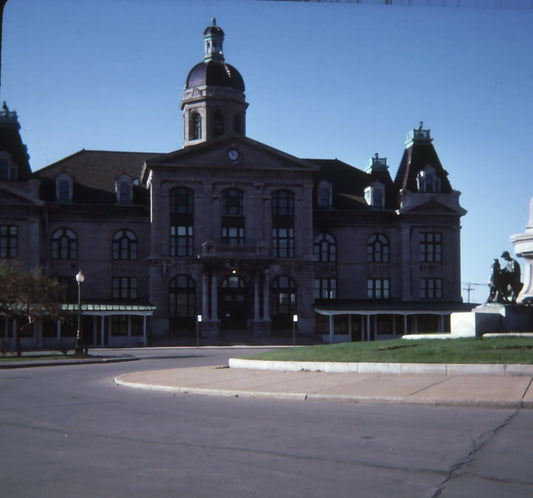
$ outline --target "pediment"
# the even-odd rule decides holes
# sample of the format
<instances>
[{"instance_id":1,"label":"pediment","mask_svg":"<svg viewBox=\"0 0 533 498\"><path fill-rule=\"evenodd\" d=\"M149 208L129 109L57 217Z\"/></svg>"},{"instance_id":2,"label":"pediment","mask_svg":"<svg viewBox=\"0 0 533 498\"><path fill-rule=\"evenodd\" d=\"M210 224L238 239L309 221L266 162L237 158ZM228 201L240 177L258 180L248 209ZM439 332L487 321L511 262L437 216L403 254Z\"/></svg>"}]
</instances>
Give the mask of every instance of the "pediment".
<instances>
[{"instance_id":1,"label":"pediment","mask_svg":"<svg viewBox=\"0 0 533 498\"><path fill-rule=\"evenodd\" d=\"M153 158L146 162L143 172L143 182L146 178L149 170L172 168L192 168L196 169L203 168L219 168L228 170L257 171L299 171L303 173L313 173L318 170L317 166L311 163L264 144L245 137L233 136L207 142L197 145L189 146L174 152Z\"/></svg>"},{"instance_id":2,"label":"pediment","mask_svg":"<svg viewBox=\"0 0 533 498\"><path fill-rule=\"evenodd\" d=\"M414 213L432 213L430 214L443 213L456 214L457 210L436 201L431 201L424 204L419 205L410 210L409 212Z\"/></svg>"},{"instance_id":3,"label":"pediment","mask_svg":"<svg viewBox=\"0 0 533 498\"><path fill-rule=\"evenodd\" d=\"M403 190L400 193L400 207L398 211L399 214L425 214L432 215L436 214L443 215L452 215L461 216L465 215L467 211L460 206L459 201L460 192L456 191L452 191L452 193L437 193L431 194L417 193L413 193Z\"/></svg>"}]
</instances>

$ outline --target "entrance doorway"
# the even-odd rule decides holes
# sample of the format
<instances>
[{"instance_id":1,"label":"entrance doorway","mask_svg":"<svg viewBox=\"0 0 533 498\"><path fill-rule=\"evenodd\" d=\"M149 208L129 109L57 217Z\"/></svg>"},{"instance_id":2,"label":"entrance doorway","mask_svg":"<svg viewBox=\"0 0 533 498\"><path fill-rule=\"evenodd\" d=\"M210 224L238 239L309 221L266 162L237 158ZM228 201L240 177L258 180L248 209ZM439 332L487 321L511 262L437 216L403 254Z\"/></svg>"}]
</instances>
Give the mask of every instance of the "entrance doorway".
<instances>
[{"instance_id":1,"label":"entrance doorway","mask_svg":"<svg viewBox=\"0 0 533 498\"><path fill-rule=\"evenodd\" d=\"M244 330L247 326L247 317L248 301L245 281L236 275L232 275L224 280L219 288L218 305L220 323L223 330Z\"/></svg>"}]
</instances>

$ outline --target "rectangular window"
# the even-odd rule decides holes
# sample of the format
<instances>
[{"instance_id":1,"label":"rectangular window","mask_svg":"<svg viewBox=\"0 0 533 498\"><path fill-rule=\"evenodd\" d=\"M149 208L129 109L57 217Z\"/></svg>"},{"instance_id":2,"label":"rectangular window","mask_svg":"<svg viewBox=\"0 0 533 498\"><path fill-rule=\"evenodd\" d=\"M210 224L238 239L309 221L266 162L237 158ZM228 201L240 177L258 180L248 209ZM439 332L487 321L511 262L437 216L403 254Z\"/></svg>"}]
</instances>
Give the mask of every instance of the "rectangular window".
<instances>
[{"instance_id":1,"label":"rectangular window","mask_svg":"<svg viewBox=\"0 0 533 498\"><path fill-rule=\"evenodd\" d=\"M170 255L176 257L192 256L193 252L193 226L174 226L173 224L170 228Z\"/></svg>"},{"instance_id":2,"label":"rectangular window","mask_svg":"<svg viewBox=\"0 0 533 498\"><path fill-rule=\"evenodd\" d=\"M222 226L222 243L230 245L244 245L245 241L244 227L234 226Z\"/></svg>"},{"instance_id":3,"label":"rectangular window","mask_svg":"<svg viewBox=\"0 0 533 498\"><path fill-rule=\"evenodd\" d=\"M125 299L123 300L135 299L138 297L137 290L137 277L112 277L112 297L115 299Z\"/></svg>"},{"instance_id":4,"label":"rectangular window","mask_svg":"<svg viewBox=\"0 0 533 498\"><path fill-rule=\"evenodd\" d=\"M420 234L419 252L420 254L420 262L429 263L438 263L442 262L442 233L436 232L424 232Z\"/></svg>"},{"instance_id":5,"label":"rectangular window","mask_svg":"<svg viewBox=\"0 0 533 498\"><path fill-rule=\"evenodd\" d=\"M273 253L275 257L285 258L289 258L294 257L294 228L279 228L275 227L272 229L273 249Z\"/></svg>"},{"instance_id":6,"label":"rectangular window","mask_svg":"<svg viewBox=\"0 0 533 498\"><path fill-rule=\"evenodd\" d=\"M443 295L443 280L440 278L423 278L420 282L420 297L423 299L442 299Z\"/></svg>"},{"instance_id":7,"label":"rectangular window","mask_svg":"<svg viewBox=\"0 0 533 498\"><path fill-rule=\"evenodd\" d=\"M16 258L18 255L18 227L10 225L0 225L0 258Z\"/></svg>"},{"instance_id":8,"label":"rectangular window","mask_svg":"<svg viewBox=\"0 0 533 498\"><path fill-rule=\"evenodd\" d=\"M336 278L316 278L314 282L314 299L336 299Z\"/></svg>"},{"instance_id":9,"label":"rectangular window","mask_svg":"<svg viewBox=\"0 0 533 498\"><path fill-rule=\"evenodd\" d=\"M390 299L390 279L380 279L376 278L374 279L368 279L367 283L368 297L370 299Z\"/></svg>"}]
</instances>

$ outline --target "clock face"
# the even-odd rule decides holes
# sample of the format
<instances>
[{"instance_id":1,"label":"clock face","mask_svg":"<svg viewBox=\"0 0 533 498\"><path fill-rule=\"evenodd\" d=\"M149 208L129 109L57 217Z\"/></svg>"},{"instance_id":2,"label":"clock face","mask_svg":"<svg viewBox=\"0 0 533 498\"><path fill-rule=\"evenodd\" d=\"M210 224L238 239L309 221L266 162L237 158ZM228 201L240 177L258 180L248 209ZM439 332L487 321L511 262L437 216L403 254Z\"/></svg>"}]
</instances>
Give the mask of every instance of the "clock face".
<instances>
[{"instance_id":1,"label":"clock face","mask_svg":"<svg viewBox=\"0 0 533 498\"><path fill-rule=\"evenodd\" d=\"M239 158L239 152L237 149L233 148L232 148L227 151L227 157L232 161L237 161Z\"/></svg>"}]
</instances>

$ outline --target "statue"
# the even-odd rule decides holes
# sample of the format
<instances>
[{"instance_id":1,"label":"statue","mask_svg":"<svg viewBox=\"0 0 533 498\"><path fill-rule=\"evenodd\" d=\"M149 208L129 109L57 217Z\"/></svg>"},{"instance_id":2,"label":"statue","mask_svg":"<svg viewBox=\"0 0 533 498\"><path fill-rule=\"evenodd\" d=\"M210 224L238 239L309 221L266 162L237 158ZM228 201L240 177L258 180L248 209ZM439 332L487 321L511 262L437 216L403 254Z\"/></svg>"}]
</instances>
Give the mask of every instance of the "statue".
<instances>
[{"instance_id":1,"label":"statue","mask_svg":"<svg viewBox=\"0 0 533 498\"><path fill-rule=\"evenodd\" d=\"M505 268L501 269L501 267L498 259L494 259L491 269L491 276L489 281L490 293L487 302L493 302L509 304L515 304L518 296L524 284L520 282L521 272L519 263L511 257L508 251L503 251L501 257L507 261Z\"/></svg>"},{"instance_id":2,"label":"statue","mask_svg":"<svg viewBox=\"0 0 533 498\"><path fill-rule=\"evenodd\" d=\"M501 302L500 287L501 289L501 279L500 277L501 269L499 261L496 257L491 266L491 274L489 280L489 287L490 291L489 296L487 302Z\"/></svg>"}]
</instances>

